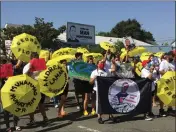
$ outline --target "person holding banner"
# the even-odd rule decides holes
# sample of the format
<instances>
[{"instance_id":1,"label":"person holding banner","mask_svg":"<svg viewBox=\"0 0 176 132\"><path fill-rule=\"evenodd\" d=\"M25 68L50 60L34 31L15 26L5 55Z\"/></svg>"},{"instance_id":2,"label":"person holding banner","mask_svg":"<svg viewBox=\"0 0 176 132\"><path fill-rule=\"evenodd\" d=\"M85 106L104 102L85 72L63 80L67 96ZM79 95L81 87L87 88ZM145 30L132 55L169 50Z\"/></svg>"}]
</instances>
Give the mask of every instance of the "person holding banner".
<instances>
[{"instance_id":1,"label":"person holding banner","mask_svg":"<svg viewBox=\"0 0 176 132\"><path fill-rule=\"evenodd\" d=\"M82 97L82 100L84 100L84 97L83 86L82 86L84 82L82 80L78 79L75 79L74 77L73 81L75 89L75 97L78 107L77 105L77 109L81 110L84 108L81 106L84 106L80 103L79 98L80 93ZM83 54L78 52L75 54L75 60L73 61L82 61L82 58Z\"/></svg>"},{"instance_id":2,"label":"person holding banner","mask_svg":"<svg viewBox=\"0 0 176 132\"><path fill-rule=\"evenodd\" d=\"M112 72L110 71L112 63L112 59L115 59L115 57L111 52L110 50L107 50L104 56L103 62L104 60L105 64L104 68L107 73L108 73Z\"/></svg>"},{"instance_id":3,"label":"person holding banner","mask_svg":"<svg viewBox=\"0 0 176 132\"><path fill-rule=\"evenodd\" d=\"M98 115L98 123L100 124L104 124L104 121L102 119L102 114L104 113L98 113L98 94L97 89L98 91L97 79L96 81L97 76L107 77L108 75L109 74L105 71L104 67L105 69L105 61L103 60L99 60L97 63L97 69L92 72L90 78L90 84L91 84L93 85L94 83L93 91L92 94L93 92L92 100L96 100L96 112ZM113 121L114 122L119 122L119 120L116 120L111 113L110 115L109 113L109 119Z\"/></svg>"},{"instance_id":4,"label":"person holding banner","mask_svg":"<svg viewBox=\"0 0 176 132\"><path fill-rule=\"evenodd\" d=\"M142 62L143 70L142 68L141 75L142 78L147 78L153 81L152 84L152 88L151 89L153 94L155 90L155 86L154 81L155 79L153 77L154 66L150 64L150 61L148 60L146 60ZM151 103L151 111L149 111L149 112L145 114L145 119L146 121L150 121L154 119L151 117L153 115L152 110L152 101Z\"/></svg>"},{"instance_id":5,"label":"person holding banner","mask_svg":"<svg viewBox=\"0 0 176 132\"><path fill-rule=\"evenodd\" d=\"M84 93L85 91L84 100L84 113L83 111L84 116L88 116L88 114L89 114L87 110L88 104L90 97L91 94L93 90L93 86L87 81L85 81L84 84ZM95 115L96 114L95 107L95 102L96 101L92 100L92 110L91 115ZM93 57L89 57L87 63L92 64L94 64Z\"/></svg>"},{"instance_id":6,"label":"person holding banner","mask_svg":"<svg viewBox=\"0 0 176 132\"><path fill-rule=\"evenodd\" d=\"M156 93L157 88L156 84L157 85L156 83L159 78L159 66L158 68L159 63L158 59L155 57L154 56L152 53L149 57L150 64L153 65L154 65L153 76L154 80L155 78L154 84L155 82L155 91L153 93L153 106L156 107L157 106L156 101L156 95L157 91Z\"/></svg>"},{"instance_id":7,"label":"person holding banner","mask_svg":"<svg viewBox=\"0 0 176 132\"><path fill-rule=\"evenodd\" d=\"M32 65L33 64L29 63L26 65L25 66L23 70L23 74L27 74L31 77L36 80L38 80L38 77L40 73L40 71L31 71ZM48 120L47 116L46 115L44 102L45 100L45 95L41 93L41 98L40 102L38 106L39 106L39 109L43 117L43 122L45 122L45 124ZM34 125L35 123L34 117L34 113L30 113L32 114L29 114L30 118L30 123L27 125ZM31 55L31 60L34 58L39 59L39 56L37 52L32 52Z\"/></svg>"},{"instance_id":8,"label":"person holding banner","mask_svg":"<svg viewBox=\"0 0 176 132\"><path fill-rule=\"evenodd\" d=\"M3 111L4 115L4 119L6 126L7 130L6 128L6 132L12 132L12 130L10 126L10 122L9 117L10 119L10 113L8 111L4 110ZM18 126L18 124L19 118L17 116L13 115L12 114L13 118L13 124L16 131L21 131L21 127ZM0 91L1 89L5 83L7 79L8 78L3 78L2 80L1 78L1 83L2 83L0 87ZM7 62L7 60L2 60L2 64L6 64ZM0 103L2 106L1 99L1 91L0 94Z\"/></svg>"},{"instance_id":9,"label":"person holding banner","mask_svg":"<svg viewBox=\"0 0 176 132\"><path fill-rule=\"evenodd\" d=\"M67 97L69 89L69 84L68 82L64 90L64 91L60 96L59 94L60 98L60 102L58 112L58 117L62 118L63 117L67 115L67 114L64 109L66 98L67 100ZM67 61L65 60L61 60L60 62L66 69L68 75L68 70Z\"/></svg>"}]
</instances>

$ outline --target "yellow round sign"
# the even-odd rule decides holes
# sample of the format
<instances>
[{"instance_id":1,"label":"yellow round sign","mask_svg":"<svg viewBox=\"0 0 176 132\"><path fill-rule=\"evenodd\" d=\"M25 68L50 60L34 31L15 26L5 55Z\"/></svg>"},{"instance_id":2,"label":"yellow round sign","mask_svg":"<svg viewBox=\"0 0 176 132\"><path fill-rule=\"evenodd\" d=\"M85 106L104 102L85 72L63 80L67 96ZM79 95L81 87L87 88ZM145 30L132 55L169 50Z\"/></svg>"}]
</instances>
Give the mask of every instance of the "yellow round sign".
<instances>
[{"instance_id":1,"label":"yellow round sign","mask_svg":"<svg viewBox=\"0 0 176 132\"><path fill-rule=\"evenodd\" d=\"M62 93L63 93L64 90L68 82L68 76L66 70L67 69L62 66L62 65L57 63L53 63L53 65L49 65L46 70L41 72L38 79L40 87L40 91L44 94L50 97L53 97Z\"/></svg>"},{"instance_id":2,"label":"yellow round sign","mask_svg":"<svg viewBox=\"0 0 176 132\"><path fill-rule=\"evenodd\" d=\"M31 113L35 111L41 98L40 90L39 89L38 82L26 75L17 75L19 76L15 76L8 78L7 82L6 82L1 91L1 97L4 109L17 116L20 116L25 115Z\"/></svg>"}]
</instances>

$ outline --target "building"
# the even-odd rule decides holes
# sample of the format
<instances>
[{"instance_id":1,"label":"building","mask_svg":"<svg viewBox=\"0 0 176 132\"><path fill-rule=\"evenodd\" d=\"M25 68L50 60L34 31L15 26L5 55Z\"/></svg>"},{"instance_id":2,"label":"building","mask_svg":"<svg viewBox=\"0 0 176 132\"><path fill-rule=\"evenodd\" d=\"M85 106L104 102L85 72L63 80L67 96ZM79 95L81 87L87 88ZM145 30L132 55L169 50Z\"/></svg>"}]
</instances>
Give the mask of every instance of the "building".
<instances>
[{"instance_id":1,"label":"building","mask_svg":"<svg viewBox=\"0 0 176 132\"><path fill-rule=\"evenodd\" d=\"M103 41L112 43L112 44L118 41L123 41L123 39L121 38L110 37L96 36L95 39L96 43L95 41L95 44L100 44L100 42L104 42ZM135 46L153 46L151 44L147 43L134 39L133 39L135 44L137 45ZM63 42L67 42L66 37L66 32L64 32L64 33L59 35L58 38L60 40Z\"/></svg>"},{"instance_id":2,"label":"building","mask_svg":"<svg viewBox=\"0 0 176 132\"><path fill-rule=\"evenodd\" d=\"M164 46L154 45L144 42L134 39L133 40L136 46L141 46L145 47L148 51L153 52L157 52L162 51L167 52L173 49L172 48L171 46ZM118 42L116 41L120 41L123 42L123 38L108 37L100 36L96 36L95 39L95 44L100 44L100 42L104 42L102 41L113 43L111 44ZM66 32L63 32L65 33L59 35L58 38L59 41L64 44L65 42L65 44L67 43L66 36Z\"/></svg>"},{"instance_id":3,"label":"building","mask_svg":"<svg viewBox=\"0 0 176 132\"><path fill-rule=\"evenodd\" d=\"M174 48L176 48L176 46L175 41L171 43L171 46Z\"/></svg>"},{"instance_id":4,"label":"building","mask_svg":"<svg viewBox=\"0 0 176 132\"><path fill-rule=\"evenodd\" d=\"M15 28L23 26L24 25L14 24L7 23L6 25L5 23L5 28L11 27L15 27Z\"/></svg>"}]
</instances>

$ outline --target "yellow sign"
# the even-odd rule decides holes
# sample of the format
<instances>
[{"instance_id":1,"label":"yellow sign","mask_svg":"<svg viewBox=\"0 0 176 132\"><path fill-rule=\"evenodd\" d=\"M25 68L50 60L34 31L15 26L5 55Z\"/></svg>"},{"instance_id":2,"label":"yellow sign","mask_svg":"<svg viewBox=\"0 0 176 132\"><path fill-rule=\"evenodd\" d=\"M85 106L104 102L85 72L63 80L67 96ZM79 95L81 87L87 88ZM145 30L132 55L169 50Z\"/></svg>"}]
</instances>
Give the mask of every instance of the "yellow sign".
<instances>
[{"instance_id":1,"label":"yellow sign","mask_svg":"<svg viewBox=\"0 0 176 132\"><path fill-rule=\"evenodd\" d=\"M117 52L116 51L116 50L115 46L107 42L101 42L100 45L104 50L109 50L113 53Z\"/></svg>"},{"instance_id":2,"label":"yellow sign","mask_svg":"<svg viewBox=\"0 0 176 132\"><path fill-rule=\"evenodd\" d=\"M20 116L25 115L31 113L35 111L41 98L38 82L26 75L20 75L18 76L14 76L9 78L3 87L1 91L1 97L4 109L17 116Z\"/></svg>"},{"instance_id":3,"label":"yellow sign","mask_svg":"<svg viewBox=\"0 0 176 132\"><path fill-rule=\"evenodd\" d=\"M67 69L62 66L63 65L56 63L58 62L53 61L53 64L48 66L46 70L41 72L38 79L40 87L40 91L44 94L50 97L53 97L62 93L63 93L63 92L68 81L68 76L66 70Z\"/></svg>"},{"instance_id":4,"label":"yellow sign","mask_svg":"<svg viewBox=\"0 0 176 132\"><path fill-rule=\"evenodd\" d=\"M46 62L49 60L50 56L50 52L47 50L41 50L39 56L39 58L44 58Z\"/></svg>"},{"instance_id":5,"label":"yellow sign","mask_svg":"<svg viewBox=\"0 0 176 132\"><path fill-rule=\"evenodd\" d=\"M160 58L161 58L161 56L165 53L163 52L158 52L153 55Z\"/></svg>"},{"instance_id":6,"label":"yellow sign","mask_svg":"<svg viewBox=\"0 0 176 132\"><path fill-rule=\"evenodd\" d=\"M72 48L62 48L56 51L52 54L52 59L63 55L75 55L76 51L77 53L76 49Z\"/></svg>"},{"instance_id":7,"label":"yellow sign","mask_svg":"<svg viewBox=\"0 0 176 132\"><path fill-rule=\"evenodd\" d=\"M141 61L148 60L150 56L151 55L154 53L150 52L144 52L143 54L142 52L140 59Z\"/></svg>"},{"instance_id":8,"label":"yellow sign","mask_svg":"<svg viewBox=\"0 0 176 132\"><path fill-rule=\"evenodd\" d=\"M160 99L165 105L172 106L176 106L176 92L175 94L176 88L176 72L174 71L169 71L165 73L162 77L157 83L158 85L157 94Z\"/></svg>"},{"instance_id":9,"label":"yellow sign","mask_svg":"<svg viewBox=\"0 0 176 132\"><path fill-rule=\"evenodd\" d=\"M90 56L94 57L93 58L94 63L98 63L96 62L102 59L103 59L103 55L99 53L87 53L89 54L84 54L83 56L84 62L87 62L87 58Z\"/></svg>"},{"instance_id":10,"label":"yellow sign","mask_svg":"<svg viewBox=\"0 0 176 132\"><path fill-rule=\"evenodd\" d=\"M14 37L12 43L11 47L10 47L12 51L16 58L25 62L29 62L30 58L31 52L37 52L39 55L41 48L41 46L38 41L37 38L31 35L24 33L22 34L21 34L17 36Z\"/></svg>"},{"instance_id":11,"label":"yellow sign","mask_svg":"<svg viewBox=\"0 0 176 132\"><path fill-rule=\"evenodd\" d=\"M77 53L78 52L85 54L89 53L89 52L86 48L78 47L77 49Z\"/></svg>"},{"instance_id":12,"label":"yellow sign","mask_svg":"<svg viewBox=\"0 0 176 132\"><path fill-rule=\"evenodd\" d=\"M61 56L60 56L48 61L47 63L47 67L48 66L53 64L53 62L58 62L59 64L61 60L67 60L65 61L69 62L75 58L75 56L73 55L63 55Z\"/></svg>"}]
</instances>

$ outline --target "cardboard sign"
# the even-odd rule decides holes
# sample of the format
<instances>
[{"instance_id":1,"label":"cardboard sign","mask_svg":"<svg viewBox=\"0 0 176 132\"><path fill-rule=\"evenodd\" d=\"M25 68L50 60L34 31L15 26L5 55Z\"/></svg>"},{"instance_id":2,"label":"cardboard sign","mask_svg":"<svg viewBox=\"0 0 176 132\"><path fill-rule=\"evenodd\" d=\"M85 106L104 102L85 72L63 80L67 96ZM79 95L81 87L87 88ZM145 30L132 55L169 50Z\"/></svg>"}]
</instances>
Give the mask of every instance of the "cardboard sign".
<instances>
[{"instance_id":1,"label":"cardboard sign","mask_svg":"<svg viewBox=\"0 0 176 132\"><path fill-rule=\"evenodd\" d=\"M46 65L45 59L43 58L37 59L35 58L30 61L31 67L31 71L30 69L31 72L36 71L41 71L46 69L47 68Z\"/></svg>"},{"instance_id":2,"label":"cardboard sign","mask_svg":"<svg viewBox=\"0 0 176 132\"><path fill-rule=\"evenodd\" d=\"M4 65L0 65L0 78L4 78L8 77L13 76L13 71L12 64L2 64Z\"/></svg>"}]
</instances>

